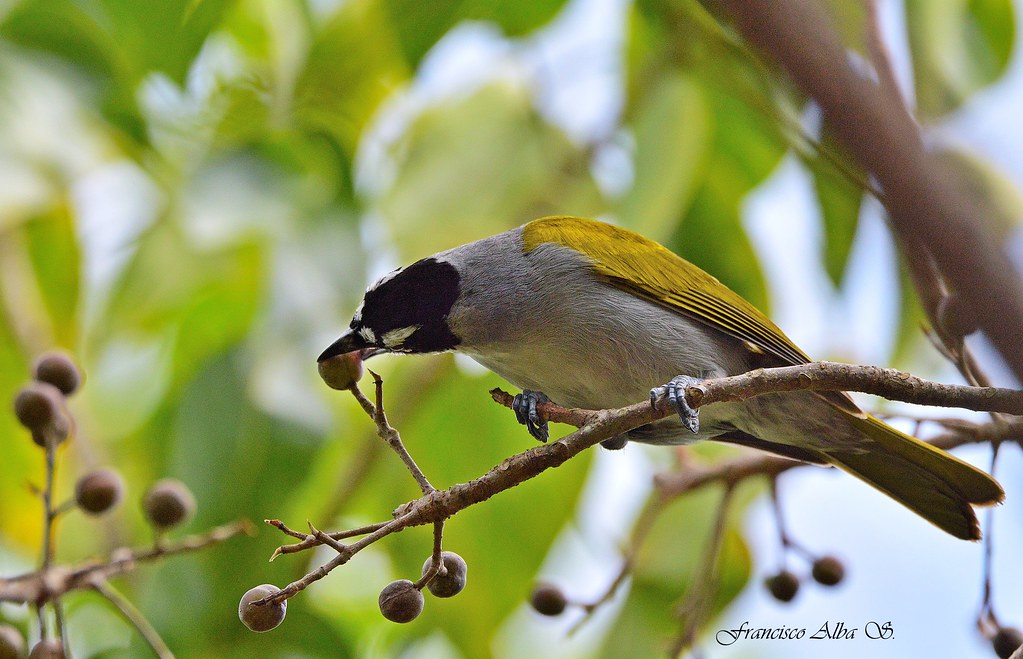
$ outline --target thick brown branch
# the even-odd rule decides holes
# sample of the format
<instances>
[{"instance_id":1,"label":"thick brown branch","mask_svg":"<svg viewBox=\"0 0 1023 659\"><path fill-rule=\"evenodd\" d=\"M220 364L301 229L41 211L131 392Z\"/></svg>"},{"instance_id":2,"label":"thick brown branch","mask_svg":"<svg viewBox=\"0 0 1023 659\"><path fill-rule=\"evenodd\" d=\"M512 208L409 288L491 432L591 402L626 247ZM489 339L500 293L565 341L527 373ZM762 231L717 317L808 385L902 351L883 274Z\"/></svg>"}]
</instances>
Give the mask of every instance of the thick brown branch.
<instances>
[{"instance_id":1,"label":"thick brown branch","mask_svg":"<svg viewBox=\"0 0 1023 659\"><path fill-rule=\"evenodd\" d=\"M894 231L909 240L920 240L933 256L941 274L955 293L962 295L968 309L1019 380L1023 381L1023 295L1023 286L1009 260L978 220L986 213L980 202L964 191L961 182L925 148L919 131L899 100L853 70L847 54L818 1L809 0L725 0L744 36L781 64L796 83L820 105L827 123L864 169L879 182Z\"/></svg>"},{"instance_id":2,"label":"thick brown branch","mask_svg":"<svg viewBox=\"0 0 1023 659\"><path fill-rule=\"evenodd\" d=\"M384 537L412 526L441 523L456 513L560 465L593 445L674 413L663 398L652 407L649 400L619 409L595 411L563 408L548 402L537 406L542 419L579 426L578 430L559 440L532 448L506 459L478 478L443 490L432 490L393 511L393 520L346 532L328 534L313 530L307 535L290 529L277 519L266 521L300 542L277 548L271 560L283 553L295 553L327 543L339 553L331 560L257 604L287 600L348 561L359 551ZM759 370L733 377L707 380L686 390L693 407L729 400L739 400L763 393L798 390L860 390L906 401L1012 412L1023 410L1022 394L1015 391L937 384L889 369L818 362L800 366ZM721 480L728 487L749 476L777 474L801 463L756 452L712 467L698 466L688 467L672 479L664 477L660 485L664 496ZM1023 420L1009 424L977 426L965 422L961 427L967 438L953 430L950 445L1015 437L1023 430ZM496 388L490 392L495 401L510 408L514 397ZM341 545L338 539L369 533L356 543ZM380 425L378 406L364 405L367 412Z\"/></svg>"},{"instance_id":3,"label":"thick brown branch","mask_svg":"<svg viewBox=\"0 0 1023 659\"><path fill-rule=\"evenodd\" d=\"M737 376L704 381L686 391L692 407L718 402L741 400L766 393L799 390L824 391L854 391L877 395L884 398L922 405L954 407L979 411L1023 415L1023 392L1011 389L943 384L925 380L904 372L875 366L863 366L829 362L815 362L805 365L756 370Z\"/></svg>"},{"instance_id":4,"label":"thick brown branch","mask_svg":"<svg viewBox=\"0 0 1023 659\"><path fill-rule=\"evenodd\" d=\"M756 370L734 376L706 380L686 390L688 402L695 408L712 403L743 400L763 394L801 390L820 391L853 391L877 395L889 399L921 405L955 407L976 411L1023 415L1023 391L990 387L978 387L937 383L894 369L829 362L812 362L803 365ZM591 411L565 408L549 403L538 405L541 417L547 420L581 427L590 421L595 413ZM507 407L511 406L512 396L496 388L490 392L495 401ZM663 417L668 411L662 400L657 415L649 418L647 422Z\"/></svg>"},{"instance_id":5,"label":"thick brown branch","mask_svg":"<svg viewBox=\"0 0 1023 659\"><path fill-rule=\"evenodd\" d=\"M652 409L648 401L623 408L593 412L562 408L547 404L545 410L552 420L563 422L571 419L584 422L580 429L557 441L535 447L506 459L478 478L466 483L456 485L446 490L433 492L402 507L396 513L407 514L407 526L419 525L444 520L463 509L486 500L498 493L532 478L549 469L559 466L584 450L598 443L666 415L665 406L659 405L657 409ZM504 397L499 393L491 392L495 399Z\"/></svg>"},{"instance_id":6,"label":"thick brown branch","mask_svg":"<svg viewBox=\"0 0 1023 659\"><path fill-rule=\"evenodd\" d=\"M834 391L851 390L882 395L898 400L923 404L964 407L981 411L1023 412L1023 393L1011 390L948 385L930 382L902 372L876 367L817 362L800 366L758 370L737 376L704 381L686 392L693 407L729 400L739 400L767 392L801 390ZM507 459L476 480L432 493L408 504L398 511L406 516L408 527L443 520L461 510L559 465L590 446L672 413L662 399L654 410L647 402L616 410L592 411L562 408L548 403L537 406L542 416L552 421L581 426L580 430L550 444L536 447ZM721 469L734 481L756 474L778 473L802 463L757 453L749 459L724 463ZM1023 421L1003 427L973 426L981 429L963 439L959 433L949 433L947 437L961 437L950 448L966 443L1018 437L1023 429ZM494 390L490 393L496 401L510 408L512 397L504 391Z\"/></svg>"},{"instance_id":7,"label":"thick brown branch","mask_svg":"<svg viewBox=\"0 0 1023 659\"><path fill-rule=\"evenodd\" d=\"M560 465L591 446L673 413L662 399L654 409L647 401L614 410L591 411L564 408L548 403L538 406L541 416L547 420L579 426L579 430L555 442L535 447L506 459L475 480L432 492L395 510L395 520L376 530L371 536L374 540L404 528L442 521L462 510ZM705 381L686 390L693 407L729 400L738 400L769 392L803 390L831 391L852 390L878 394L898 400L926 404L964 407L981 411L1023 412L1023 394L1010 390L947 385L929 382L902 372L876 367L817 362L805 365L753 371L742 375ZM726 463L722 468L736 481L754 473L778 473L801 463L756 453L751 458ZM350 553L291 591L290 596L350 558ZM510 408L513 396L496 388L490 394L499 403ZM292 550L277 550L281 553L300 550L320 544L314 538L306 537ZM362 547L368 544L363 540L348 548ZM1014 436L1008 432L998 437L1005 438ZM1007 428L1019 430L1015 423Z\"/></svg>"}]
</instances>

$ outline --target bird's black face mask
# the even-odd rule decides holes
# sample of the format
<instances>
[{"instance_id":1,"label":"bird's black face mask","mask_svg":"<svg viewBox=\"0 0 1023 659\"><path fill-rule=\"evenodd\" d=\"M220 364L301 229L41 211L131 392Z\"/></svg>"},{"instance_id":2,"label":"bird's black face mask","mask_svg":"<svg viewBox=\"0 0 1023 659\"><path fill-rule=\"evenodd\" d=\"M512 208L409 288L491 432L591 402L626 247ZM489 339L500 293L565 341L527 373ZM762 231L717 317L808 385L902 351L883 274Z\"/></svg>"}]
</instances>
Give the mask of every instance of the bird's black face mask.
<instances>
[{"instance_id":1,"label":"bird's black face mask","mask_svg":"<svg viewBox=\"0 0 1023 659\"><path fill-rule=\"evenodd\" d=\"M427 258L384 276L369 288L350 325L350 329L320 355L318 361L356 350L366 350L364 358L385 352L424 353L452 350L461 340L448 328L447 317L459 294L459 274L452 264L432 258Z\"/></svg>"}]
</instances>

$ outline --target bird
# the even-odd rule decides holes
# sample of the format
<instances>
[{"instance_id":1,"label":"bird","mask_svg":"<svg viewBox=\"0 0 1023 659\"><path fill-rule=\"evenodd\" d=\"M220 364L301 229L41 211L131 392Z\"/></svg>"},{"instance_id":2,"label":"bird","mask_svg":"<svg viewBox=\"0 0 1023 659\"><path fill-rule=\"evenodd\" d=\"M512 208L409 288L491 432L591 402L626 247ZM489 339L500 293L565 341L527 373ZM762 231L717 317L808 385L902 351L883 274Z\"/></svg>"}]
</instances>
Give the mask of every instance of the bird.
<instances>
[{"instance_id":1,"label":"bird","mask_svg":"<svg viewBox=\"0 0 1023 659\"><path fill-rule=\"evenodd\" d=\"M346 331L319 355L318 362L356 351L367 358L384 353L426 354L453 351L465 354L523 391L515 397L516 418L538 439L547 440L548 428L535 406L549 400L566 407L607 410L665 396L676 414L634 429L604 444L615 449L631 441L665 446L712 440L747 446L797 460L834 466L860 479L956 538L978 540L981 534L973 506L1001 503L1005 492L990 475L948 453L901 432L861 410L846 393L800 391L764 394L743 401L715 403L693 410L685 399L685 388L704 379L741 374L759 368L805 364L811 361L764 313L709 274L651 239L610 223L569 216L551 216L426 257L388 273L369 286Z\"/></svg>"}]
</instances>

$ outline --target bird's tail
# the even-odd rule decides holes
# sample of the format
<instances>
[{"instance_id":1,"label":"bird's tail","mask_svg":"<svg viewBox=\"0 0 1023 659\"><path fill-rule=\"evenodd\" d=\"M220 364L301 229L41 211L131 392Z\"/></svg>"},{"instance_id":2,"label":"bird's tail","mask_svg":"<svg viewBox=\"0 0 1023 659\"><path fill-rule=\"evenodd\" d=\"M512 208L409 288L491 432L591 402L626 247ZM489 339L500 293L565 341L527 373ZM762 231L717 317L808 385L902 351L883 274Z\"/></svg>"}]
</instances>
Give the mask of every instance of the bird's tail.
<instances>
[{"instance_id":1,"label":"bird's tail","mask_svg":"<svg viewBox=\"0 0 1023 659\"><path fill-rule=\"evenodd\" d=\"M1004 490L991 476L946 452L905 434L870 416L861 418L850 415L849 419L858 429L873 440L873 445L867 452L829 451L826 455L829 462L880 490L938 527L956 537L971 540L979 540L981 536L979 525L971 505L991 505L1004 500Z\"/></svg>"}]
</instances>

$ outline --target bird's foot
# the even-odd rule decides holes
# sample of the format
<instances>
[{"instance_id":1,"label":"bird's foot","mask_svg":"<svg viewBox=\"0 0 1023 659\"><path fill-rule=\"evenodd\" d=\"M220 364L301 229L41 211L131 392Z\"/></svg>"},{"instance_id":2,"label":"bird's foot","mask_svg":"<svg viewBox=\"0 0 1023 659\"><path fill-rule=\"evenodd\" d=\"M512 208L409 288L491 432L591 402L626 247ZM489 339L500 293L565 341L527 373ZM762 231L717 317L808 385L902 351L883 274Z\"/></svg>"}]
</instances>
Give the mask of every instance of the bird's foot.
<instances>
[{"instance_id":1,"label":"bird's foot","mask_svg":"<svg viewBox=\"0 0 1023 659\"><path fill-rule=\"evenodd\" d=\"M549 438L549 431L548 422L540 418L537 409L537 404L550 402L549 398L541 392L525 390L513 397L512 408L516 415L518 422L526 426L529 434L542 443L546 443Z\"/></svg>"},{"instance_id":2,"label":"bird's foot","mask_svg":"<svg viewBox=\"0 0 1023 659\"><path fill-rule=\"evenodd\" d=\"M652 407L656 407L656 403L661 396L666 396L669 404L677 413L683 425L694 434L699 432L699 419L698 410L691 407L686 399L686 389L702 382L699 378L684 375L680 375L675 377L665 385L651 389L650 394L650 402Z\"/></svg>"}]
</instances>

